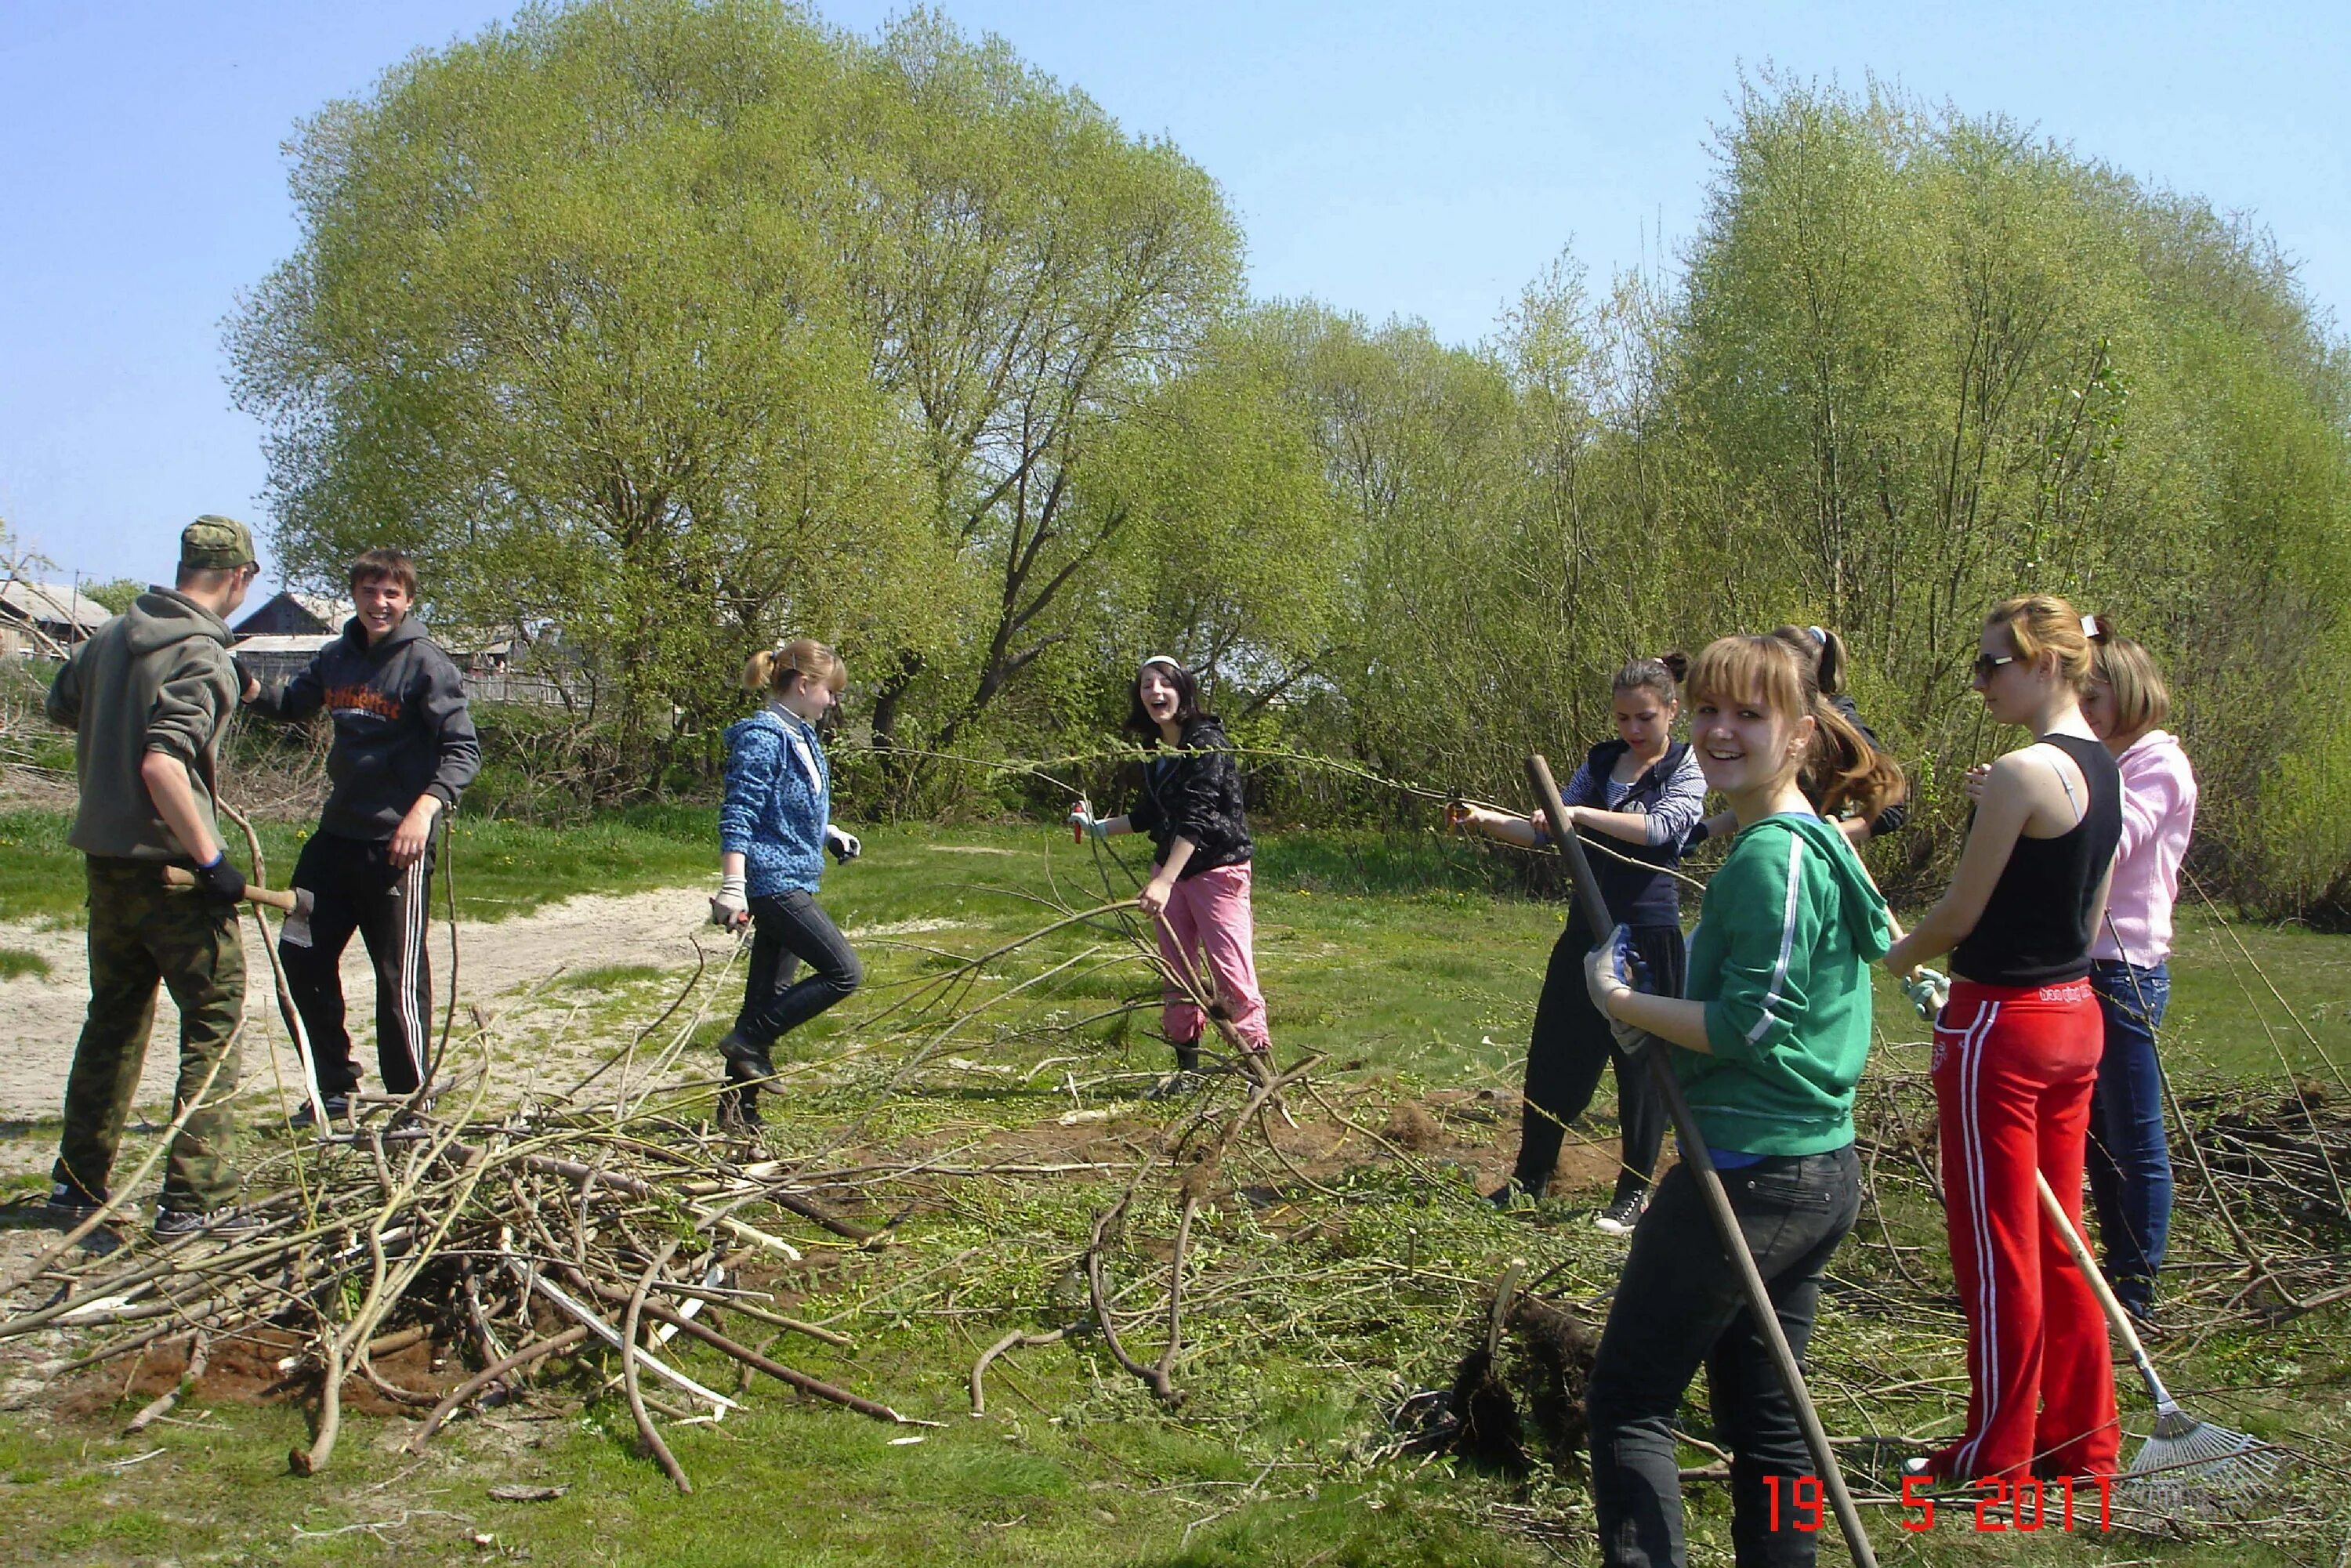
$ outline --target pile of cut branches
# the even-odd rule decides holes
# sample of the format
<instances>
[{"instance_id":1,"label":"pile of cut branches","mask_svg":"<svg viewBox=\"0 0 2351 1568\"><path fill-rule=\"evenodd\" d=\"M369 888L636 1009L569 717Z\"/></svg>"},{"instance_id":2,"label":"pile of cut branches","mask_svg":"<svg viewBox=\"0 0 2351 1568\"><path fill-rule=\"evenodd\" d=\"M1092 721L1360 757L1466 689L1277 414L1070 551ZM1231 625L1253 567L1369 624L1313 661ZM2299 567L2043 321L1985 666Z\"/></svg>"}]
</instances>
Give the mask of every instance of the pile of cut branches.
<instances>
[{"instance_id":1,"label":"pile of cut branches","mask_svg":"<svg viewBox=\"0 0 2351 1568\"><path fill-rule=\"evenodd\" d=\"M465 1113L369 1104L350 1129L277 1155L252 1175L272 1190L246 1205L254 1229L44 1259L36 1284L48 1287L42 1302L0 1321L0 1339L49 1328L118 1332L61 1369L70 1373L175 1341L193 1366L241 1339L299 1345L279 1364L287 1386L309 1385L316 1400L312 1441L289 1456L297 1474L323 1469L337 1444L346 1381L358 1379L388 1403L429 1414L413 1441L421 1447L459 1407L522 1376L535 1362L564 1351L606 1354L649 1449L682 1488L688 1485L653 1418L711 1418L738 1404L672 1364L664 1347L681 1335L798 1390L884 1422L904 1419L884 1406L808 1375L701 1322L713 1302L743 1322L841 1343L843 1337L767 1310L738 1281L747 1265L799 1263L809 1246L871 1247L876 1234L830 1211L776 1162L692 1119L695 1098L617 1120L578 1111L486 1110L478 1073ZM374 1366L376 1357L423 1340L480 1368L445 1394L402 1386Z\"/></svg>"}]
</instances>

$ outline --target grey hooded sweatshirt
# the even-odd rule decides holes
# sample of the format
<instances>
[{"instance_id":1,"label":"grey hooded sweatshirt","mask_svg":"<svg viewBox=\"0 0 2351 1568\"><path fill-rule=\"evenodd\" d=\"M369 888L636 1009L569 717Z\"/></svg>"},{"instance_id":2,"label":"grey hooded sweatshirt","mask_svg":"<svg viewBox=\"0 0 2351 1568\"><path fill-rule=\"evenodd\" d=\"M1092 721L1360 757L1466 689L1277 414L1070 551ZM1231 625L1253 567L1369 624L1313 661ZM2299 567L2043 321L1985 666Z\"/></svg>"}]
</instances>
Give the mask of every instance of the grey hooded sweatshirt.
<instances>
[{"instance_id":1,"label":"grey hooded sweatshirt","mask_svg":"<svg viewBox=\"0 0 2351 1568\"><path fill-rule=\"evenodd\" d=\"M68 842L89 855L157 862L192 861L192 852L171 833L156 812L140 771L146 754L159 751L187 765L198 811L218 838L214 802L218 739L237 705L240 685L230 658L231 632L221 619L176 591L153 587L74 650L49 689L45 708L52 722L75 730L79 804Z\"/></svg>"}]
</instances>

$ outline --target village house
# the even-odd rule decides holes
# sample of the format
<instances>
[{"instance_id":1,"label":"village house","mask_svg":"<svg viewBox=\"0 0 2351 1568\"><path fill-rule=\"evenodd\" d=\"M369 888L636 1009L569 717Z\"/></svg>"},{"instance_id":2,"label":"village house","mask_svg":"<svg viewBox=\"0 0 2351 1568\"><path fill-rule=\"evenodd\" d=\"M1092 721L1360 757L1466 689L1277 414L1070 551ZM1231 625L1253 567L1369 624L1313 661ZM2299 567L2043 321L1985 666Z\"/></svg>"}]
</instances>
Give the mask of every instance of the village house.
<instances>
[{"instance_id":1,"label":"village house","mask_svg":"<svg viewBox=\"0 0 2351 1568\"><path fill-rule=\"evenodd\" d=\"M94 632L113 612L69 586L11 579L0 583L0 655L60 658L74 645Z\"/></svg>"}]
</instances>

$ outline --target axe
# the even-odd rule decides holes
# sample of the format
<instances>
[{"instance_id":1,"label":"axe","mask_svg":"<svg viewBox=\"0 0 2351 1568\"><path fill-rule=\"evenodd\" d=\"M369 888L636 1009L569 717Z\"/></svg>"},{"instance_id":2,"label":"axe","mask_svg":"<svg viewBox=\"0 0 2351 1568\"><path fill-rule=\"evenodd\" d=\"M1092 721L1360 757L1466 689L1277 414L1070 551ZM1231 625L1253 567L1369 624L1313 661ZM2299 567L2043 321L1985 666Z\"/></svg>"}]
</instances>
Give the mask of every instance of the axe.
<instances>
[{"instance_id":1,"label":"axe","mask_svg":"<svg viewBox=\"0 0 2351 1568\"><path fill-rule=\"evenodd\" d=\"M315 904L314 894L307 888L270 889L248 882L243 895L246 900L280 910L284 916L280 929L281 939L293 946L307 948L312 945L310 925ZM186 889L199 885L193 874L182 867L168 865L163 868L164 885Z\"/></svg>"}]
</instances>

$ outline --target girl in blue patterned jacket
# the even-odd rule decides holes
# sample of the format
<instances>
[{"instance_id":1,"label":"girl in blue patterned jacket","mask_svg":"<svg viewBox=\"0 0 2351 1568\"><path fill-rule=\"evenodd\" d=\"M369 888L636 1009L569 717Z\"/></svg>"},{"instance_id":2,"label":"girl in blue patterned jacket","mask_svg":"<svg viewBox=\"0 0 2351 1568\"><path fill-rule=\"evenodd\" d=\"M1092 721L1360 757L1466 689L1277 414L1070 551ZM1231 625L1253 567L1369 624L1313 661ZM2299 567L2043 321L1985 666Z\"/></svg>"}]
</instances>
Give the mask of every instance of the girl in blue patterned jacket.
<instances>
[{"instance_id":1,"label":"girl in blue patterned jacket","mask_svg":"<svg viewBox=\"0 0 2351 1568\"><path fill-rule=\"evenodd\" d=\"M760 1124L756 1102L759 1087L775 1076L769 1050L776 1039L835 1005L862 984L862 964L837 926L815 901L826 849L844 864L861 852L858 839L830 823L830 771L815 726L837 706L846 667L831 647L799 638L750 658L744 672L743 685L768 697L763 710L728 727L725 795L719 816L721 890L711 901L711 921L735 932L750 924L754 934L744 1002L734 1027L720 1042L728 1086L718 1104L722 1123L745 1130ZM803 960L811 972L798 977Z\"/></svg>"}]
</instances>

